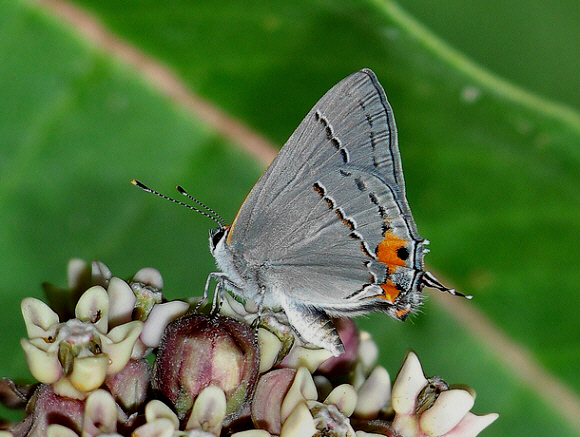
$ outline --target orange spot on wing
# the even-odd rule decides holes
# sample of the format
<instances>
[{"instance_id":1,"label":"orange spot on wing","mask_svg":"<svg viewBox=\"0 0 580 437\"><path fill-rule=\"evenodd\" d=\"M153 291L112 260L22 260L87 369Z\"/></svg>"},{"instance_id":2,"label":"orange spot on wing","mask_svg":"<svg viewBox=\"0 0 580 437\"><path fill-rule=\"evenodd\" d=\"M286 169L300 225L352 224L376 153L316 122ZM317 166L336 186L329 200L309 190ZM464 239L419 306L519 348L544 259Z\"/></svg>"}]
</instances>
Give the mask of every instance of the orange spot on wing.
<instances>
[{"instance_id":1,"label":"orange spot on wing","mask_svg":"<svg viewBox=\"0 0 580 437\"><path fill-rule=\"evenodd\" d=\"M399 257L398 250L406 246L406 240L399 238L390 230L384 234L384 239L378 246L376 250L376 254L379 261L389 267L389 271L395 270L391 267L402 266L406 266L406 262Z\"/></svg>"},{"instance_id":2,"label":"orange spot on wing","mask_svg":"<svg viewBox=\"0 0 580 437\"><path fill-rule=\"evenodd\" d=\"M398 250L406 246L406 240L398 237L389 229L384 235L384 239L379 244L376 250L377 260L387 266L389 275L395 271L397 267L401 267L406 266L406 262L399 257ZM385 284L380 284L384 294L379 297L393 304L401 292L393 282L392 280L388 280Z\"/></svg>"},{"instance_id":3,"label":"orange spot on wing","mask_svg":"<svg viewBox=\"0 0 580 437\"><path fill-rule=\"evenodd\" d=\"M406 317L410 311L409 309L398 309L395 314L399 319L403 319L406 318Z\"/></svg>"},{"instance_id":4,"label":"orange spot on wing","mask_svg":"<svg viewBox=\"0 0 580 437\"><path fill-rule=\"evenodd\" d=\"M394 303L396 298L397 298L400 293L400 291L390 280L383 284L379 284L383 291L383 294L377 297L387 300L389 302Z\"/></svg>"}]
</instances>

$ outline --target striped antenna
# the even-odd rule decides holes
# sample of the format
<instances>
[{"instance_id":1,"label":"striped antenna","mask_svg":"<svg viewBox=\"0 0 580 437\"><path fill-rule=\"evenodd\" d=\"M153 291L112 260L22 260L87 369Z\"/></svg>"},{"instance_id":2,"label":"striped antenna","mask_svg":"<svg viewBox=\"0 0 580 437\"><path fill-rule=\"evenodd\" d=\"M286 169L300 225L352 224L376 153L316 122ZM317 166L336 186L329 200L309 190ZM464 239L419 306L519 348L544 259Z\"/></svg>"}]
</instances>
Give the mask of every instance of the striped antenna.
<instances>
[{"instance_id":1,"label":"striped antenna","mask_svg":"<svg viewBox=\"0 0 580 437\"><path fill-rule=\"evenodd\" d=\"M180 205L185 207L198 213L214 221L221 227L225 226L225 222L222 217L213 210L202 203L187 193L179 185L177 188L179 192L185 195L190 199L194 201L199 205L206 209L206 211L203 210L165 195L155 190L150 188L144 184L137 180L134 179L130 182L137 187L147 192L158 196L164 199Z\"/></svg>"},{"instance_id":2,"label":"striped antenna","mask_svg":"<svg viewBox=\"0 0 580 437\"><path fill-rule=\"evenodd\" d=\"M177 184L176 188L181 194L193 201L206 210L216 218L218 219L218 223L225 223L225 221L221 215L214 210L203 203L188 193L184 188Z\"/></svg>"}]
</instances>

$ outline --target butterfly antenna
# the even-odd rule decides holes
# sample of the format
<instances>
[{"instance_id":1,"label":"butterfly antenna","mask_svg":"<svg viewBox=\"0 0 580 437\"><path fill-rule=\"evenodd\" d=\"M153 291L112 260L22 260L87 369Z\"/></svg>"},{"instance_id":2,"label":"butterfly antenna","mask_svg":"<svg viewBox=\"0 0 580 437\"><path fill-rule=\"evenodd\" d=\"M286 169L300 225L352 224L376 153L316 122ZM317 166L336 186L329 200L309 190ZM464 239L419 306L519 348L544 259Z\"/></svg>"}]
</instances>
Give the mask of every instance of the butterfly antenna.
<instances>
[{"instance_id":1,"label":"butterfly antenna","mask_svg":"<svg viewBox=\"0 0 580 437\"><path fill-rule=\"evenodd\" d=\"M225 221L219 215L209 208L205 208L210 211L215 215L210 214L206 211L196 208L196 207L180 201L165 195L155 190L150 188L137 180L133 179L131 183L141 189L147 192L158 196L164 199L180 205L185 207L198 213L208 218L209 218L223 227L225 225Z\"/></svg>"},{"instance_id":2,"label":"butterfly antenna","mask_svg":"<svg viewBox=\"0 0 580 437\"><path fill-rule=\"evenodd\" d=\"M214 210L203 203L188 193L182 186L178 185L177 184L176 188L180 193L191 200L196 203L207 211L215 217L219 223L225 223L225 221L221 215Z\"/></svg>"}]
</instances>

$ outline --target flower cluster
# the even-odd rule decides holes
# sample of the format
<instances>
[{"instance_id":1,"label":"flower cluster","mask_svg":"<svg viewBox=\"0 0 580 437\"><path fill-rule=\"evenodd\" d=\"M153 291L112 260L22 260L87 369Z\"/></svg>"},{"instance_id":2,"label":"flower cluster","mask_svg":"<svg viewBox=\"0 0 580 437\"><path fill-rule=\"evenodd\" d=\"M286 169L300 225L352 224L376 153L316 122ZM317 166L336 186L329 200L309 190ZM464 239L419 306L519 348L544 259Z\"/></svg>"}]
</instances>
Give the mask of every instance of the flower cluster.
<instances>
[{"instance_id":1,"label":"flower cluster","mask_svg":"<svg viewBox=\"0 0 580 437\"><path fill-rule=\"evenodd\" d=\"M291 328L273 314L264 313L259 320L251 301L243 304L226 294L218 314L197 311L194 302L165 301L162 294L163 281L159 272L151 268L140 270L129 282L113 276L103 263L72 260L68 268L69 287L65 290L46 284L45 289L50 305L33 298L23 299L22 307L28 338L21 341L32 375L40 382L34 387L21 387L6 378L0 382L2 398L13 406L26 406L27 416L21 422L4 426L0 436L46 436L50 437L99 436L170 437L174 436L293 437L348 437L379 436L404 437L473 437L498 418L497 414L478 416L470 413L476 396L470 389L450 387L439 377L426 378L416 355L410 351L393 384L386 369L377 364L378 348L368 333L358 331L349 319L334 320L345 349L345 354L334 358L327 350L310 348L295 337Z\"/></svg>"}]
</instances>

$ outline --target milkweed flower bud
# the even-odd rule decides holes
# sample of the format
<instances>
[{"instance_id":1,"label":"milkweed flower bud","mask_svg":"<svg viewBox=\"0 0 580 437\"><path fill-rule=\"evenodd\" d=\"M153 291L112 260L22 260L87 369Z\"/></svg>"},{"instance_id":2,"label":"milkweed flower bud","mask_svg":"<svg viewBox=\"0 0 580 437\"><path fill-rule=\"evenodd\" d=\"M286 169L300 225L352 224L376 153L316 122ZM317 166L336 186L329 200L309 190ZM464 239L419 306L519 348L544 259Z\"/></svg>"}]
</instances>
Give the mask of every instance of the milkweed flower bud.
<instances>
[{"instance_id":1,"label":"milkweed flower bud","mask_svg":"<svg viewBox=\"0 0 580 437\"><path fill-rule=\"evenodd\" d=\"M465 389L452 389L438 377L427 379L424 375L419 360L413 352L409 352L401 369L393 385L392 394L392 405L396 414L392 424L393 429L404 437L468 437L475 436L482 430L498 418L498 414L490 414L483 416L477 416L469 412L474 404L475 396L473 392Z\"/></svg>"},{"instance_id":2,"label":"milkweed flower bud","mask_svg":"<svg viewBox=\"0 0 580 437\"><path fill-rule=\"evenodd\" d=\"M21 344L26 354L28 365L34 377L41 382L47 384L55 384L54 388L57 393L82 399L90 392L101 386L108 374L113 374L121 370L130 359L132 350L142 329L142 321L133 321L108 330L108 295L102 286L94 286L81 295L75 309L76 318L60 323L58 315L47 305L35 298L27 298L22 301L21 307L29 339L22 339Z\"/></svg>"},{"instance_id":3,"label":"milkweed flower bud","mask_svg":"<svg viewBox=\"0 0 580 437\"><path fill-rule=\"evenodd\" d=\"M189 414L198 395L208 386L216 386L224 391L227 403L226 420L232 420L238 417L251 398L257 381L259 366L259 351L255 334L251 328L232 319L220 316L210 316L194 314L180 317L168 325L161 343L154 367L153 386L169 400L182 420Z\"/></svg>"}]
</instances>

